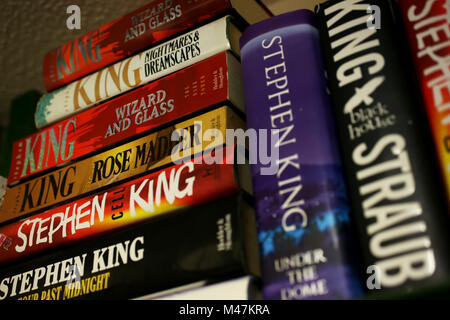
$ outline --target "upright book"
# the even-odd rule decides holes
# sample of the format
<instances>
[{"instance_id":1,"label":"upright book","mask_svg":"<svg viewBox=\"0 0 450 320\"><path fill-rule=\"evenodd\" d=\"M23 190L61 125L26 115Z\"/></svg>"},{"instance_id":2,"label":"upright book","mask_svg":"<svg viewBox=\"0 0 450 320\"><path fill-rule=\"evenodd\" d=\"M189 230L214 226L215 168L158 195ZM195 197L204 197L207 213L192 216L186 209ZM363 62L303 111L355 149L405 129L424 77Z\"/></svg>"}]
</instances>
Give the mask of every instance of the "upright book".
<instances>
[{"instance_id":1,"label":"upright book","mask_svg":"<svg viewBox=\"0 0 450 320\"><path fill-rule=\"evenodd\" d=\"M248 128L258 130L268 130L268 142L263 149L272 151L271 158L277 156L278 169L270 174L264 173L265 165L261 163L252 165L253 187L256 203L262 266L263 292L265 299L347 299L359 296L362 292L356 266L355 251L350 248L354 240L351 228L349 206L330 101L326 86L323 59L314 13L308 10L300 10L277 16L251 26L245 30L241 39L241 55ZM279 138L271 142L275 132L279 132Z\"/></svg>"},{"instance_id":2,"label":"upright book","mask_svg":"<svg viewBox=\"0 0 450 320\"><path fill-rule=\"evenodd\" d=\"M186 0L155 0L142 7L79 37L61 46L50 51L45 55L43 63L43 77L46 91L52 91L80 78L147 48L171 36L175 35L225 12L233 9L250 24L269 17L269 12L255 0L204 0L200 1Z\"/></svg>"},{"instance_id":3,"label":"upright book","mask_svg":"<svg viewBox=\"0 0 450 320\"><path fill-rule=\"evenodd\" d=\"M201 61L223 51L231 50L238 54L239 50L238 40L241 34L239 28L234 24L231 16L224 17L182 34L177 37L134 55L126 59L104 68L56 90L43 95L37 105L35 116L36 128L41 128L101 102L133 89Z\"/></svg>"},{"instance_id":4,"label":"upright book","mask_svg":"<svg viewBox=\"0 0 450 320\"><path fill-rule=\"evenodd\" d=\"M37 258L9 268L0 270L0 299L44 300L93 299L129 299L198 281L259 274L254 214L253 209L241 193L215 202L182 211L178 214L153 221L112 235Z\"/></svg>"},{"instance_id":5,"label":"upright book","mask_svg":"<svg viewBox=\"0 0 450 320\"><path fill-rule=\"evenodd\" d=\"M404 23L420 86L425 103L426 110L432 131L439 158L441 173L447 189L447 197L450 205L450 73L449 69L450 49L450 31L449 27L450 11L448 1L442 0L438 1L428 0L398 0Z\"/></svg>"},{"instance_id":6,"label":"upright book","mask_svg":"<svg viewBox=\"0 0 450 320\"><path fill-rule=\"evenodd\" d=\"M404 36L401 21L395 14L395 2L382 0L333 0L316 7L335 113L337 120L352 205L353 217L356 223L363 260L361 271L366 274L368 287L371 293L388 294L404 294L417 292L449 281L450 272L450 249L448 217L444 193L441 186L428 126L422 114L421 100L413 82L406 47L402 45Z\"/></svg>"}]
</instances>

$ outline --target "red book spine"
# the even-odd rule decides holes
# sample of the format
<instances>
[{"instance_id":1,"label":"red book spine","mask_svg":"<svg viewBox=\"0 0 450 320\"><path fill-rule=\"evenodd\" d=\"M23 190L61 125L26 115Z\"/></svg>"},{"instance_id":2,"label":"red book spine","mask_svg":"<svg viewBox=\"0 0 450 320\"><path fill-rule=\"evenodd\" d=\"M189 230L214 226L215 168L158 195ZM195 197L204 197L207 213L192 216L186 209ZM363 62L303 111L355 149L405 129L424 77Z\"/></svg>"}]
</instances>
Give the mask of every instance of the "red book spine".
<instances>
[{"instance_id":1,"label":"red book spine","mask_svg":"<svg viewBox=\"0 0 450 320\"><path fill-rule=\"evenodd\" d=\"M8 186L22 179L103 148L138 134L160 126L228 99L230 74L227 61L233 58L230 54L223 52L217 55L118 97L98 106L88 109L76 115L14 142L13 147L10 170L8 178Z\"/></svg>"},{"instance_id":2,"label":"red book spine","mask_svg":"<svg viewBox=\"0 0 450 320\"><path fill-rule=\"evenodd\" d=\"M239 192L240 188L239 183L235 175L234 154L234 146L229 146L221 149L222 155L209 153L186 162L180 163L94 194L35 215L0 227L0 264L50 249L55 248L83 239L88 239L142 222L187 207L216 200ZM216 157L224 161L220 164L211 164ZM206 160L211 155L215 157Z\"/></svg>"},{"instance_id":3,"label":"red book spine","mask_svg":"<svg viewBox=\"0 0 450 320\"><path fill-rule=\"evenodd\" d=\"M106 66L123 59L168 37L215 16L231 8L227 0L161 0L153 1L147 5L109 23L95 30L77 38L47 53L44 58L43 67L43 79L47 91L51 91L69 83Z\"/></svg>"},{"instance_id":4,"label":"red book spine","mask_svg":"<svg viewBox=\"0 0 450 320\"><path fill-rule=\"evenodd\" d=\"M422 94L425 102L425 106L440 164L442 176L446 186L447 196L450 201L450 26L449 22L450 16L449 2L445 0L400 0L399 5L401 9L404 22Z\"/></svg>"}]
</instances>

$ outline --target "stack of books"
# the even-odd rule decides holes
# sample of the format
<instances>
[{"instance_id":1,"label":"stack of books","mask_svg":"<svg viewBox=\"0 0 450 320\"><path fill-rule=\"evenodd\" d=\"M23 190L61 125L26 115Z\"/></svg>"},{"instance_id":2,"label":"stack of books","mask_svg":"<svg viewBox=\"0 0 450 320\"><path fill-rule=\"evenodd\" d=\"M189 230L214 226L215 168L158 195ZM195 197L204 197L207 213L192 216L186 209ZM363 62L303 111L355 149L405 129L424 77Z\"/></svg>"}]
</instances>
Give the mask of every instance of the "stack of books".
<instances>
[{"instance_id":1,"label":"stack of books","mask_svg":"<svg viewBox=\"0 0 450 320\"><path fill-rule=\"evenodd\" d=\"M44 80L49 91L38 102L35 121L40 131L14 143L7 190L0 211L0 299L244 299L259 298L275 300L411 298L428 297L450 292L450 209L449 66L448 0L323 0L313 11L304 9L270 17L257 1L238 1L253 7L240 11L233 1L175 1L149 5L51 52L44 58ZM254 20L244 13L261 14Z\"/></svg>"},{"instance_id":2,"label":"stack of books","mask_svg":"<svg viewBox=\"0 0 450 320\"><path fill-rule=\"evenodd\" d=\"M246 148L235 141L225 143L226 130L246 129L238 40L247 25L269 17L268 11L255 1L210 0L206 1L175 0L171 1L153 1L145 6L49 52L44 58L43 71L47 93L40 98L35 113L36 133L14 142L6 192L0 210L0 231L2 242L0 257L0 299L45 300L89 299L127 299L150 295L198 283L205 285L247 276L249 287L259 274L258 250L249 165L237 165L238 151Z\"/></svg>"}]
</instances>

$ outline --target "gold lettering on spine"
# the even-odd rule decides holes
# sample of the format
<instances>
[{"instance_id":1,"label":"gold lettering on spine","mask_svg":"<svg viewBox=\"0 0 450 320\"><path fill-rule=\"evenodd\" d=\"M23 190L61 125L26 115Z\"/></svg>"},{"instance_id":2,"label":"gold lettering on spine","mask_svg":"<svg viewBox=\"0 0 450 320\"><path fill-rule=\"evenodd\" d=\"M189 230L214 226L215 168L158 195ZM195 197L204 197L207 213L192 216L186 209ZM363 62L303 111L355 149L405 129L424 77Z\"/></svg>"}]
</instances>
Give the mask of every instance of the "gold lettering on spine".
<instances>
[{"instance_id":1,"label":"gold lettering on spine","mask_svg":"<svg viewBox=\"0 0 450 320\"><path fill-rule=\"evenodd\" d=\"M140 72L140 66L134 69L129 72L130 64L134 59L140 60L141 53L127 60L100 70L96 73L92 75L75 82L75 87L73 96L74 110L78 110L84 107L100 101L113 95L124 91L128 88L123 87L123 84L129 88L136 87L142 83ZM92 101L88 94L92 85L94 90L94 101ZM111 79L113 84L107 80ZM104 88L104 92L102 91L102 87Z\"/></svg>"},{"instance_id":2,"label":"gold lettering on spine","mask_svg":"<svg viewBox=\"0 0 450 320\"><path fill-rule=\"evenodd\" d=\"M141 84L142 80L140 76L140 67L133 70L132 70L134 78L134 85L130 82L128 70L129 69L129 65L131 61L133 58L129 59L125 62L123 73L123 80L128 87L132 88ZM141 53L138 55L134 57L138 58L140 61L141 59L142 53Z\"/></svg>"},{"instance_id":3,"label":"gold lettering on spine","mask_svg":"<svg viewBox=\"0 0 450 320\"><path fill-rule=\"evenodd\" d=\"M122 90L120 84L120 76L122 64L121 62L118 67L120 71L116 72L115 65L108 67L106 71L104 84L105 86L105 98L109 97L108 90L108 84L109 86L108 77L109 74L118 91L121 92Z\"/></svg>"},{"instance_id":4,"label":"gold lettering on spine","mask_svg":"<svg viewBox=\"0 0 450 320\"><path fill-rule=\"evenodd\" d=\"M95 96L95 100L98 101L101 99L100 87L102 74L104 70L103 68L102 70L100 70L96 76L95 81L94 90Z\"/></svg>"},{"instance_id":5,"label":"gold lettering on spine","mask_svg":"<svg viewBox=\"0 0 450 320\"><path fill-rule=\"evenodd\" d=\"M86 91L84 87L90 78L91 77L86 77L88 78L81 79L75 82L75 88L73 98L74 96L74 110L77 110L81 108L79 101L79 94L83 100L85 104L89 105L93 103L89 98ZM102 73L100 72L99 76Z\"/></svg>"}]
</instances>

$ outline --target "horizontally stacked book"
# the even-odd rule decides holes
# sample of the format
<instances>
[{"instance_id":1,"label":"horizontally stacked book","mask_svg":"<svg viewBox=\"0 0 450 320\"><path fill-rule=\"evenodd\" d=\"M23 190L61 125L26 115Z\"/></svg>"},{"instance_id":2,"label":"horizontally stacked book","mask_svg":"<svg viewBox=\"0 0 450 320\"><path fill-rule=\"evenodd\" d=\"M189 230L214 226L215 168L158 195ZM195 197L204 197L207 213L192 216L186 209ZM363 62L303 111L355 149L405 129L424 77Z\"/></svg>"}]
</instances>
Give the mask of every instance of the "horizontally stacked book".
<instances>
[{"instance_id":1,"label":"horizontally stacked book","mask_svg":"<svg viewBox=\"0 0 450 320\"><path fill-rule=\"evenodd\" d=\"M258 276L259 270L255 220L252 205L249 166L234 163L238 148L236 144L224 145L226 129L245 129L245 113L239 56L238 38L253 16L262 21L270 15L254 0L236 5L224 0L198 1L181 0L154 2L48 53L44 59L44 81L48 91L37 104L35 122L39 129L37 133L15 142L6 193L0 211L0 232L7 241L0 254L2 269L0 298L63 300L67 299L134 298L199 282L205 284L247 276ZM252 16L245 16L242 5Z\"/></svg>"}]
</instances>

